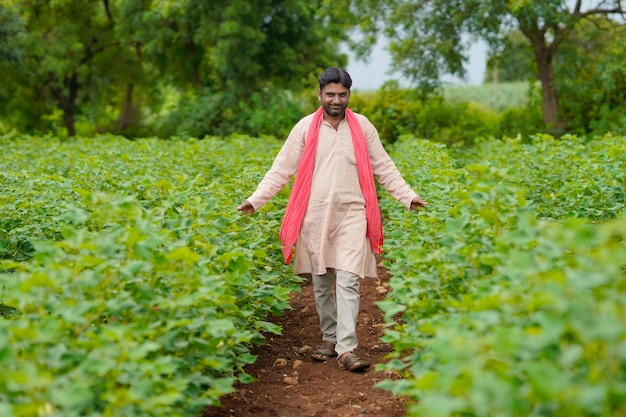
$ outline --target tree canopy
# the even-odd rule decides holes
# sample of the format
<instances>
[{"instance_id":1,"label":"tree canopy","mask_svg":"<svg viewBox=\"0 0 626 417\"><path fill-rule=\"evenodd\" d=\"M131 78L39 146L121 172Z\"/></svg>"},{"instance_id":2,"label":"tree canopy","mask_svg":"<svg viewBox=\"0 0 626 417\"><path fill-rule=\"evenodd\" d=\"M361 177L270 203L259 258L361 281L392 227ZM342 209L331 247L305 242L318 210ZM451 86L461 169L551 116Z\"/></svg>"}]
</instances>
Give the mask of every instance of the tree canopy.
<instances>
[{"instance_id":1,"label":"tree canopy","mask_svg":"<svg viewBox=\"0 0 626 417\"><path fill-rule=\"evenodd\" d=\"M62 121L69 135L75 135L76 114L94 118L102 106L119 105L120 119L129 120L128 113L139 106L137 99L147 90L142 99L159 99L152 90L174 85L185 101L198 94L214 96L218 113L213 120L235 118L241 103L249 103L254 92L267 88L296 88L317 75L326 66L345 63L346 58L335 48L341 32L335 29L334 23L318 13L323 1L285 0L260 1L226 0L217 1L185 0L166 2L154 0L107 0L87 2L79 0L33 0L16 2L5 0L0 6L0 96L6 99L5 117L13 117L18 125L45 128L47 118L56 111L62 113Z\"/></svg>"},{"instance_id":2,"label":"tree canopy","mask_svg":"<svg viewBox=\"0 0 626 417\"><path fill-rule=\"evenodd\" d=\"M543 118L546 125L559 129L561 125L558 99L554 81L554 59L564 41L570 37L577 24L582 20L600 16L624 16L626 10L620 0L581 1L551 0L546 1L518 0L513 1L503 0L485 2L477 0L354 0L341 11L353 13L355 26L369 34L361 44L360 52L365 53L378 34L383 34L390 39L390 49L393 61L392 68L399 71L422 86L433 87L439 84L442 75L447 74L465 76L465 71L463 67L471 41L479 38L485 40L493 52L501 49L506 34L516 28L529 40L542 89Z\"/></svg>"},{"instance_id":3,"label":"tree canopy","mask_svg":"<svg viewBox=\"0 0 626 417\"><path fill-rule=\"evenodd\" d=\"M382 34L389 39L393 69L427 91L440 86L443 75L463 76L470 45L479 38L488 43L493 63L503 70L503 79L533 76L540 82L543 123L556 132L568 127L563 120L575 113L570 105L563 108L558 95L584 96L569 75L574 67L599 89L604 89L603 101L619 103L625 69L623 56L624 8L620 0L577 1L567 0L500 0L489 2L474 0L352 0L330 2L326 0L217 0L210 2L198 0L163 1L155 0L102 0L87 2L79 0L0 0L0 101L0 116L11 125L32 132L63 128L74 136L77 123L91 126L92 131L128 132L140 125L143 117L152 121L154 130L167 134L219 135L236 131L249 133L242 121L251 121L263 129L278 120L292 120L294 106L280 104L299 100L289 93L314 83L320 71L329 66L347 64L340 44L346 42L363 58ZM580 51L606 65L592 72L582 64ZM613 111L598 101L588 111L597 114ZM598 26L599 33L586 28L585 21ZM267 105L280 110L267 117Z\"/></svg>"},{"instance_id":4,"label":"tree canopy","mask_svg":"<svg viewBox=\"0 0 626 417\"><path fill-rule=\"evenodd\" d=\"M554 59L555 87L560 97L565 97L560 103L559 109L568 131L585 132L598 129L594 125L600 120L608 121L612 118L616 124L621 122L626 91L626 42L626 26L617 24L603 15L581 20L561 46ZM506 82L537 80L537 67L529 40L517 29L507 35L502 49L492 53L487 62L488 71L485 80L495 82L501 81ZM603 128L610 130L616 128L612 122ZM492 73L497 74L497 80L489 79Z\"/></svg>"}]
</instances>

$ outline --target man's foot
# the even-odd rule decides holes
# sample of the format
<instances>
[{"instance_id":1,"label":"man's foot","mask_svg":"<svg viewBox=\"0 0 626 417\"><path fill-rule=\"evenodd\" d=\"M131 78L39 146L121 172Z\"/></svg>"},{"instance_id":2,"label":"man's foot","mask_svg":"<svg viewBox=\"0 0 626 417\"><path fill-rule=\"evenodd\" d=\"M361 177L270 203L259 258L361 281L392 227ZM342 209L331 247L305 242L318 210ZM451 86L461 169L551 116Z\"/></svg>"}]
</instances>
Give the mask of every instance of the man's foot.
<instances>
[{"instance_id":1,"label":"man's foot","mask_svg":"<svg viewBox=\"0 0 626 417\"><path fill-rule=\"evenodd\" d=\"M326 362L328 360L337 356L335 349L335 344L329 341L324 341L321 345L317 347L315 351L310 355L314 360L322 362Z\"/></svg>"},{"instance_id":2,"label":"man's foot","mask_svg":"<svg viewBox=\"0 0 626 417\"><path fill-rule=\"evenodd\" d=\"M348 370L354 372L362 371L369 368L371 365L370 363L362 359L357 357L353 352L345 352L338 360L339 368L342 370Z\"/></svg>"}]
</instances>

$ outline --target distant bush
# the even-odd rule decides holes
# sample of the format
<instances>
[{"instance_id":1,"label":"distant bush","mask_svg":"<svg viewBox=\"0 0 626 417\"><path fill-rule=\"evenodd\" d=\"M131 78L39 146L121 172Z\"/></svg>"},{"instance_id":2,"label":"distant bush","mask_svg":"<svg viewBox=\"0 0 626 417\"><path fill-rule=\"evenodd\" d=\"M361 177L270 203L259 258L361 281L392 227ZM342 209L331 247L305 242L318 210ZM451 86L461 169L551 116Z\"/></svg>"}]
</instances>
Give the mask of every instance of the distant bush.
<instances>
[{"instance_id":1,"label":"distant bush","mask_svg":"<svg viewBox=\"0 0 626 417\"><path fill-rule=\"evenodd\" d=\"M541 132L545 129L544 126L542 114L540 108L528 106L530 107L520 107L508 109L501 114L498 130L496 137L504 136L511 137L521 136L527 138L531 135L537 132Z\"/></svg>"},{"instance_id":2,"label":"distant bush","mask_svg":"<svg viewBox=\"0 0 626 417\"><path fill-rule=\"evenodd\" d=\"M299 96L291 92L282 90L274 91L265 90L253 93L249 103L239 102L226 93L206 90L199 94L181 97L176 106L161 118L154 123L156 134L161 137L182 136L202 137L207 136L227 136L235 133L256 136L272 136L280 138L286 137L292 127L304 114L307 110L307 105Z\"/></svg>"},{"instance_id":3,"label":"distant bush","mask_svg":"<svg viewBox=\"0 0 626 417\"><path fill-rule=\"evenodd\" d=\"M520 136L527 138L536 133L548 133L544 126L541 105L541 91L536 83L500 83L495 91L493 85L444 85L437 95L428 96L415 89L402 88L395 82L389 82L376 91L353 91L350 103L352 109L367 116L377 128L383 143L392 143L407 134L447 144L472 144L479 138ZM163 113L150 115L137 132L138 136L183 137L227 136L235 133L259 137L286 138L294 124L302 117L314 111L320 105L316 94L310 91L266 90L252 93L249 101L236 101L226 93L206 90L200 93L183 95L173 94ZM620 107L606 106L590 124L591 133L600 135L610 131L615 134L624 134L626 114Z\"/></svg>"},{"instance_id":4,"label":"distant bush","mask_svg":"<svg viewBox=\"0 0 626 417\"><path fill-rule=\"evenodd\" d=\"M590 134L600 136L608 132L617 135L626 135L626 107L620 107L612 108L605 104L600 110L598 119L590 122Z\"/></svg>"},{"instance_id":5,"label":"distant bush","mask_svg":"<svg viewBox=\"0 0 626 417\"><path fill-rule=\"evenodd\" d=\"M459 142L471 143L478 137L493 135L497 129L498 123L498 117L496 112L480 104L464 102L454 102L446 99L442 96L423 96L417 91L409 89L399 89L395 84L388 84L376 92L360 93L352 95L351 106L354 110L367 116L378 129L383 142L392 143L404 134L410 134L415 136L449 144Z\"/></svg>"}]
</instances>

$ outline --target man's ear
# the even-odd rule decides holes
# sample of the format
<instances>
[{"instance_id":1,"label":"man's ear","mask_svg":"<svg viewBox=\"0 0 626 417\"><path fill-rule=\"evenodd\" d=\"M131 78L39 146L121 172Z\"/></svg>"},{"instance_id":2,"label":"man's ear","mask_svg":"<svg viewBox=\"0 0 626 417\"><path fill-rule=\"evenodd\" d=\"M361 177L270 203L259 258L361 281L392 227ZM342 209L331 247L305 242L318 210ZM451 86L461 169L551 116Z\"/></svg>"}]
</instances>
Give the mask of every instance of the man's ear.
<instances>
[{"instance_id":1,"label":"man's ear","mask_svg":"<svg viewBox=\"0 0 626 417\"><path fill-rule=\"evenodd\" d=\"M318 96L318 100L321 101L321 89L318 89L318 93L317 91Z\"/></svg>"}]
</instances>

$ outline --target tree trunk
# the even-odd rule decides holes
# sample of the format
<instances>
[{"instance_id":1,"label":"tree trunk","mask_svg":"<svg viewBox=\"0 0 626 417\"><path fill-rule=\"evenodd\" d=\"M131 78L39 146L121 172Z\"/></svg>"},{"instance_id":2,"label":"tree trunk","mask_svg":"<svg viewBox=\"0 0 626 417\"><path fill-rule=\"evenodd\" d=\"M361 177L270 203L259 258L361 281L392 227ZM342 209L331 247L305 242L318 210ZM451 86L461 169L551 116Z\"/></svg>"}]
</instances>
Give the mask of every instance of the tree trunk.
<instances>
[{"instance_id":1,"label":"tree trunk","mask_svg":"<svg viewBox=\"0 0 626 417\"><path fill-rule=\"evenodd\" d=\"M535 54L542 91L542 107L544 124L549 130L560 131L563 127L560 117L558 99L554 83L553 50L545 44L541 45L535 45Z\"/></svg>"},{"instance_id":2,"label":"tree trunk","mask_svg":"<svg viewBox=\"0 0 626 417\"><path fill-rule=\"evenodd\" d=\"M75 71L67 83L68 95L67 106L63 109L64 113L64 118L69 138L70 137L74 137L76 134L75 123L75 119L76 101L78 90L79 85L78 80L78 76Z\"/></svg>"},{"instance_id":3,"label":"tree trunk","mask_svg":"<svg viewBox=\"0 0 626 417\"><path fill-rule=\"evenodd\" d=\"M69 137L73 137L76 136L75 121L75 112L73 107L72 105L72 109L68 110L64 110L64 120L67 132Z\"/></svg>"},{"instance_id":4,"label":"tree trunk","mask_svg":"<svg viewBox=\"0 0 626 417\"><path fill-rule=\"evenodd\" d=\"M64 77L63 86L61 89L57 88L51 88L51 92L57 100L63 112L63 117L68 136L72 137L76 135L75 120L76 100L79 86L77 73L73 72L71 78Z\"/></svg>"},{"instance_id":5,"label":"tree trunk","mask_svg":"<svg viewBox=\"0 0 626 417\"><path fill-rule=\"evenodd\" d=\"M130 83L126 87L125 99L122 104L122 108L119 116L116 121L116 125L123 131L131 127L137 126L139 122L139 111L138 106L133 103L134 84Z\"/></svg>"},{"instance_id":6,"label":"tree trunk","mask_svg":"<svg viewBox=\"0 0 626 417\"><path fill-rule=\"evenodd\" d=\"M494 64L492 71L493 96L494 102L498 102L498 81L499 83L498 74L498 65Z\"/></svg>"}]
</instances>

